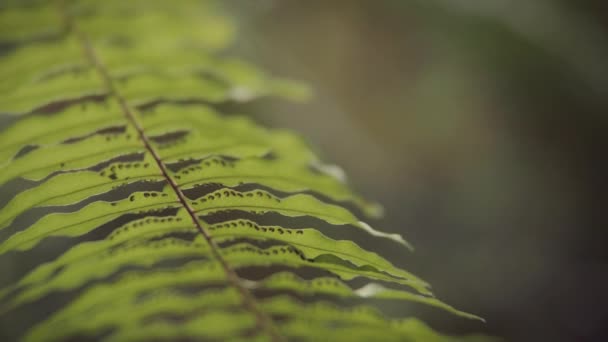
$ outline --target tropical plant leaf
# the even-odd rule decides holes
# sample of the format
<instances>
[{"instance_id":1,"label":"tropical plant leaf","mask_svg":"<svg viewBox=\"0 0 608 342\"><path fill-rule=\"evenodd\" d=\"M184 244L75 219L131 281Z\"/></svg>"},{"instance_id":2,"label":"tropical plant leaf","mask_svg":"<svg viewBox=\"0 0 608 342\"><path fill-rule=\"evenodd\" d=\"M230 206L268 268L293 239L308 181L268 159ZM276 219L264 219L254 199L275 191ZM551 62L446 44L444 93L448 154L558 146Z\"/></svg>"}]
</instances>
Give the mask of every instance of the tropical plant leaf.
<instances>
[{"instance_id":1,"label":"tropical plant leaf","mask_svg":"<svg viewBox=\"0 0 608 342\"><path fill-rule=\"evenodd\" d=\"M341 230L409 246L401 236L377 231L361 219L379 217L381 208L352 192L334 166L322 164L303 140L288 131L264 129L245 117L221 114L224 103L246 103L255 98L272 95L294 98L305 96L306 88L288 81L270 77L248 64L222 55L234 32L230 21L208 1L113 1L8 1L0 9L0 109L4 129L0 133L0 262L3 272L0 289L0 337L30 341L105 339L118 341L194 339L243 340L386 340L441 341L453 339L439 334L414 318L386 319L368 306L351 306L371 299L428 305L467 318L478 319L435 299L426 282L352 241L340 237Z\"/></svg>"}]
</instances>

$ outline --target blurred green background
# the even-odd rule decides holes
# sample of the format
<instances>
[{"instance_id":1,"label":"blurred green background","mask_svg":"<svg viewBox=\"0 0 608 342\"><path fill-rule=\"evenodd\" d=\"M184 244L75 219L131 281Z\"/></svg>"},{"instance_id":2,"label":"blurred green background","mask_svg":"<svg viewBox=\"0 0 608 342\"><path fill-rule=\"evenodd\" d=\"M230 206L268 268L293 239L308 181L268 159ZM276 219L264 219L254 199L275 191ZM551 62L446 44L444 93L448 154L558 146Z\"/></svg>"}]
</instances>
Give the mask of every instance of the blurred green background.
<instances>
[{"instance_id":1,"label":"blurred green background","mask_svg":"<svg viewBox=\"0 0 608 342\"><path fill-rule=\"evenodd\" d=\"M263 100L255 104L257 120L271 126L291 128L304 135L326 159L344 167L352 184L363 194L384 204L387 215L374 226L402 234L418 248L414 254L391 248L384 251L432 284L437 295L452 305L483 316L489 321L484 325L430 312L417 313L436 329L453 333L481 331L516 341L602 341L608 321L608 256L605 212L608 168L608 3L604 1L420 0L379 1L273 0L222 1L228 13L237 15L238 41L233 51L277 74L306 82L315 90L314 100L302 105Z\"/></svg>"}]
</instances>

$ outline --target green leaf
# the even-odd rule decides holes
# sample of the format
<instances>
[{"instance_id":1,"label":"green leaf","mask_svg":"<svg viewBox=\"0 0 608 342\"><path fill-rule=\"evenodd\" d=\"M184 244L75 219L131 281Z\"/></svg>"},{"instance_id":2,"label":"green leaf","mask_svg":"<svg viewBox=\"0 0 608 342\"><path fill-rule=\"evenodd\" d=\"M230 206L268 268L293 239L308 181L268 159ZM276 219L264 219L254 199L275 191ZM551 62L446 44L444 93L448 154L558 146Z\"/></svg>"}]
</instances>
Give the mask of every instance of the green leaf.
<instances>
[{"instance_id":1,"label":"green leaf","mask_svg":"<svg viewBox=\"0 0 608 342\"><path fill-rule=\"evenodd\" d=\"M399 266L404 260L387 260L378 249L364 248L358 239L375 240L373 245L394 244L411 247L399 234L379 231L366 222L381 217L382 207L351 190L340 168L321 161L302 138L288 131L261 127L245 116L222 112L223 104L240 103L239 108L247 108L248 102L259 97L275 96L297 100L306 98L311 91L300 84L266 74L254 66L224 53L234 36L234 26L213 1L75 1L10 1L0 6L0 76L4 79L0 87L0 264L9 266L0 279L0 332L10 340L41 341L96 339L112 341L199 339L210 340L392 340L433 341L476 340L476 337L455 338L437 333L413 317L387 318L380 313L385 302L400 301L406 317L421 305L436 309L436 314L454 314L456 319L482 319L437 300L426 282Z\"/></svg>"}]
</instances>

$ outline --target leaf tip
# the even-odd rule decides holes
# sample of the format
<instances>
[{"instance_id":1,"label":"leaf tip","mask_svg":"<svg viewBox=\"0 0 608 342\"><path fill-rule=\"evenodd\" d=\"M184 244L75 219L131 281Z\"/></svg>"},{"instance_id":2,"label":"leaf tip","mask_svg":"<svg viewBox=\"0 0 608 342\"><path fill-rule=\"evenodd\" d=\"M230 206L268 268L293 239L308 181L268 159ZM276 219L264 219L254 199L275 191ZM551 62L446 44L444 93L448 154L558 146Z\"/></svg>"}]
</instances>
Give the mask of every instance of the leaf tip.
<instances>
[{"instance_id":1,"label":"leaf tip","mask_svg":"<svg viewBox=\"0 0 608 342\"><path fill-rule=\"evenodd\" d=\"M366 223L360 220L357 224L358 226L373 236L385 238L389 239L398 243L404 246L413 252L415 248L408 242L399 234L393 233L386 233L376 230Z\"/></svg>"}]
</instances>

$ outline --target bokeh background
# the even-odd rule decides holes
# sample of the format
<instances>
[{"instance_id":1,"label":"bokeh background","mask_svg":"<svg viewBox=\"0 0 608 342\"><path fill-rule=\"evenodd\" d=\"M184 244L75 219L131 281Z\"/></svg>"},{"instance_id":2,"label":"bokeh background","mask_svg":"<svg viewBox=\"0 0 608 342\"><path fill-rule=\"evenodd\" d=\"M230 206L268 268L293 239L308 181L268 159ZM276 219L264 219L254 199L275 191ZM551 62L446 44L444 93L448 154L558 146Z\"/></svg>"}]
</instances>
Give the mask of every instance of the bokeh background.
<instances>
[{"instance_id":1,"label":"bokeh background","mask_svg":"<svg viewBox=\"0 0 608 342\"><path fill-rule=\"evenodd\" d=\"M325 158L345 168L351 183L363 194L384 204L386 217L374 224L387 231L400 232L418 248L413 254L397 249L384 251L432 284L436 294L451 305L486 317L487 325L433 313L418 312L433 327L451 333L483 332L515 341L602 341L608 338L608 266L606 211L608 164L608 1L489 0L317 0L244 0L221 2L229 14L237 16L238 41L232 50L275 74L304 81L315 91L314 99L302 105L264 99L255 103L256 118L268 126L292 128L306 137Z\"/></svg>"}]
</instances>

